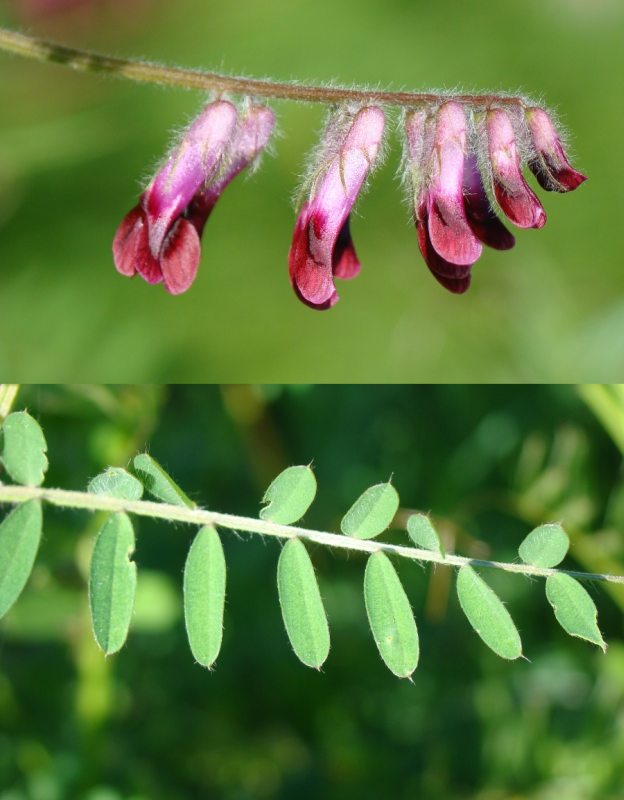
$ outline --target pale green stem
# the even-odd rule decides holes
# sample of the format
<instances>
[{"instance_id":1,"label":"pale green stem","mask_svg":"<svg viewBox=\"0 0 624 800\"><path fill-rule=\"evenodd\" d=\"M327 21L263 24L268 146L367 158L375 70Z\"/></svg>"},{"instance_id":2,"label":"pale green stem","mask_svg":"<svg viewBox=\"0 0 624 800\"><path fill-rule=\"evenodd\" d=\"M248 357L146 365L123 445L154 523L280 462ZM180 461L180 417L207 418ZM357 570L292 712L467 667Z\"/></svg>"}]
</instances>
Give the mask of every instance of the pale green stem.
<instances>
[{"instance_id":1,"label":"pale green stem","mask_svg":"<svg viewBox=\"0 0 624 800\"><path fill-rule=\"evenodd\" d=\"M347 550L368 553L382 551L413 560L455 566L470 565L497 569L529 576L545 577L561 573L585 580L602 581L624 584L624 576L534 567L526 564L501 562L450 555L443 556L427 550L391 544L375 540L361 540L342 535L274 523L269 521L194 508L147 501L130 501L91 493L46 488L0 485L0 503L18 504L33 499L39 499L59 507L95 511L120 512L201 526L206 525L286 539L298 538L325 546Z\"/></svg>"},{"instance_id":2,"label":"pale green stem","mask_svg":"<svg viewBox=\"0 0 624 800\"><path fill-rule=\"evenodd\" d=\"M20 386L19 384L0 384L0 422L2 422L11 411L17 396Z\"/></svg>"},{"instance_id":3,"label":"pale green stem","mask_svg":"<svg viewBox=\"0 0 624 800\"><path fill-rule=\"evenodd\" d=\"M349 101L386 103L390 105L410 107L421 104L434 104L449 96L460 102L487 108L493 105L524 105L521 97L492 94L475 95L469 94L376 91L364 89L341 87L328 87L231 76L213 72L184 68L168 67L154 63L108 56L89 51L72 48L0 27L0 49L35 60L60 64L78 71L107 73L139 82L206 91L229 92L242 95L327 104L331 104Z\"/></svg>"}]
</instances>

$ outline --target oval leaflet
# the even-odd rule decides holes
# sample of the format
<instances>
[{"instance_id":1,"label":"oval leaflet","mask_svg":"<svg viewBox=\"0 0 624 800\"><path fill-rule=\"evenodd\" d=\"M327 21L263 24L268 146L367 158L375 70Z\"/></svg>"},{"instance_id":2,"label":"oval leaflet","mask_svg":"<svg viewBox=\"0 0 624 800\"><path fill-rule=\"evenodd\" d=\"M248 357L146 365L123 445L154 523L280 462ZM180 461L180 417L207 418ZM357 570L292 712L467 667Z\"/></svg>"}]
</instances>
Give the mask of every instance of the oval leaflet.
<instances>
[{"instance_id":1,"label":"oval leaflet","mask_svg":"<svg viewBox=\"0 0 624 800\"><path fill-rule=\"evenodd\" d=\"M8 611L18 598L24 588L32 570L40 542L42 526L42 509L40 500L30 500L17 507L6 516L0 525L0 619Z\"/></svg>"},{"instance_id":2,"label":"oval leaflet","mask_svg":"<svg viewBox=\"0 0 624 800\"><path fill-rule=\"evenodd\" d=\"M569 575L559 573L546 578L546 596L554 611L556 619L569 635L584 639L598 646L606 653L606 645L597 624L597 609L591 597L582 585Z\"/></svg>"},{"instance_id":3,"label":"oval leaflet","mask_svg":"<svg viewBox=\"0 0 624 800\"><path fill-rule=\"evenodd\" d=\"M429 517L421 513L410 515L407 522L407 531L409 536L416 545L423 548L437 553L443 557L445 554L439 536Z\"/></svg>"},{"instance_id":4,"label":"oval leaflet","mask_svg":"<svg viewBox=\"0 0 624 800\"><path fill-rule=\"evenodd\" d=\"M496 594L475 571L469 564L460 568L457 577L457 591L460 604L470 624L488 647L501 657L507 659L516 659L522 655L522 647L520 637L515 625L508 611Z\"/></svg>"},{"instance_id":5,"label":"oval leaflet","mask_svg":"<svg viewBox=\"0 0 624 800\"><path fill-rule=\"evenodd\" d=\"M367 614L372 633L383 661L393 674L401 678L409 678L416 668L419 658L419 638L413 613L408 599L396 571L389 558L382 551L371 555L367 562L364 580L364 595Z\"/></svg>"},{"instance_id":6,"label":"oval leaflet","mask_svg":"<svg viewBox=\"0 0 624 800\"><path fill-rule=\"evenodd\" d=\"M278 591L284 624L291 644L296 655L305 665L319 669L325 661L329 653L330 639L328 624L313 566L304 544L299 539L290 539L284 546L279 556L277 575Z\"/></svg>"},{"instance_id":7,"label":"oval leaflet","mask_svg":"<svg viewBox=\"0 0 624 800\"><path fill-rule=\"evenodd\" d=\"M5 419L0 429L0 455L5 468L10 477L17 483L29 486L38 486L42 484L48 467L47 450L47 444L42 430L38 422L26 411L10 413Z\"/></svg>"},{"instance_id":8,"label":"oval leaflet","mask_svg":"<svg viewBox=\"0 0 624 800\"><path fill-rule=\"evenodd\" d=\"M569 547L569 539L562 526L556 523L548 523L540 526L531 531L520 545L518 550L520 557L524 563L534 566L548 568L556 567L564 559Z\"/></svg>"},{"instance_id":9,"label":"oval leaflet","mask_svg":"<svg viewBox=\"0 0 624 800\"><path fill-rule=\"evenodd\" d=\"M108 469L94 477L90 482L86 490L92 494L99 494L126 500L133 501L141 499L143 492L143 484L135 477L123 468L113 467L109 467Z\"/></svg>"},{"instance_id":10,"label":"oval leaflet","mask_svg":"<svg viewBox=\"0 0 624 800\"><path fill-rule=\"evenodd\" d=\"M130 558L135 548L135 538L131 521L125 513L116 513L109 518L98 534L92 556L89 580L89 598L94 635L99 646L107 655L118 651L123 645L127 637L133 609L136 590L136 565Z\"/></svg>"},{"instance_id":11,"label":"oval leaflet","mask_svg":"<svg viewBox=\"0 0 624 800\"><path fill-rule=\"evenodd\" d=\"M134 457L132 464L133 471L148 492L156 499L170 504L191 507L195 507L195 505L162 467L148 453L143 453Z\"/></svg>"},{"instance_id":12,"label":"oval leaflet","mask_svg":"<svg viewBox=\"0 0 624 800\"><path fill-rule=\"evenodd\" d=\"M363 493L344 516L341 522L341 530L345 535L363 539L375 538L389 527L399 507L399 497L393 485L389 482L372 486Z\"/></svg>"},{"instance_id":13,"label":"oval leaflet","mask_svg":"<svg viewBox=\"0 0 624 800\"><path fill-rule=\"evenodd\" d=\"M291 466L280 473L273 481L267 489L261 502L269 504L260 510L260 518L281 524L291 524L301 519L310 506L314 499L317 487L315 476L310 466Z\"/></svg>"},{"instance_id":14,"label":"oval leaflet","mask_svg":"<svg viewBox=\"0 0 624 800\"><path fill-rule=\"evenodd\" d=\"M185 622L190 648L196 661L207 668L215 662L221 647L223 628L223 617L226 583L226 565L222 544L218 533L214 527L207 526L200 529L192 543L185 564L183 585Z\"/></svg>"}]
</instances>

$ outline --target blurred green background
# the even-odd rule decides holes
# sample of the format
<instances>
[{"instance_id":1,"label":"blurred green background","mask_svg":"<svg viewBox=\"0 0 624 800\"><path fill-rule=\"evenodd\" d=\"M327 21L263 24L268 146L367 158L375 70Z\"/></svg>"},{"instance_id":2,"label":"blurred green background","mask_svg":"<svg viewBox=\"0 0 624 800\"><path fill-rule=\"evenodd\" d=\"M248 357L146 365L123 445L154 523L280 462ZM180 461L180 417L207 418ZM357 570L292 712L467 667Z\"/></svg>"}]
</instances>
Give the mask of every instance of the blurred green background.
<instances>
[{"instance_id":1,"label":"blurred green background","mask_svg":"<svg viewBox=\"0 0 624 800\"><path fill-rule=\"evenodd\" d=\"M92 641L85 583L94 535L104 516L47 508L41 553L25 592L0 625L0 800L176 800L190 797L364 800L380 798L590 800L620 800L624 783L624 660L622 587L590 585L609 647L607 653L566 635L556 624L539 582L488 571L487 578L509 606L521 632L528 661L504 662L478 640L460 612L449 569L423 570L415 563L396 564L419 623L422 653L413 684L393 678L381 661L367 627L361 590L364 558L310 547L329 617L334 646L321 674L302 666L291 652L281 621L275 580L279 543L245 535L222 533L229 569L224 644L212 674L192 663L181 617L181 569L194 531L184 526L137 519L138 598L129 640L122 652L105 660ZM556 387L187 387L161 388L78 386L23 388L15 408L28 407L46 430L51 464L47 485L79 489L108 463L124 465L144 445L203 506L255 517L265 485L286 465L314 461L320 492L304 523L336 531L341 516L364 488L393 474L403 507L433 510L448 549L476 557L517 558L517 546L531 527L546 520L562 520L573 541L567 567L621 573L624 569L624 483L624 389ZM405 542L404 532L388 533L390 541Z\"/></svg>"},{"instance_id":2,"label":"blurred green background","mask_svg":"<svg viewBox=\"0 0 624 800\"><path fill-rule=\"evenodd\" d=\"M251 0L228 3L205 0L90 0L102 9L84 17L76 11L24 18L16 11L26 0L3 2L0 21L72 44L111 52L259 76L413 88L444 87L527 91L555 106L570 129L574 163L591 177L588 183L568 197L539 192L550 218L543 231L518 231L516 248L509 253L484 252L468 295L454 298L435 283L422 261L396 175L401 151L394 135L389 158L360 204L352 229L364 269L357 281L340 285L341 303L328 314L314 313L294 300L287 274L287 257L295 216L290 202L307 153L316 141L323 114L321 108L285 103L276 104L282 134L257 176L233 183L219 204L204 235L202 264L196 284L184 297L170 298L163 290L117 276L111 261L111 239L121 218L136 201L141 184L168 145L169 133L198 110L202 99L193 93L131 84L0 55L0 366L21 379L300 381L531 381L618 380L624 360L624 276L619 235L624 177L622 97L624 6L620 0L532 0L506 3L405 0L361 0L261 3Z\"/></svg>"}]
</instances>

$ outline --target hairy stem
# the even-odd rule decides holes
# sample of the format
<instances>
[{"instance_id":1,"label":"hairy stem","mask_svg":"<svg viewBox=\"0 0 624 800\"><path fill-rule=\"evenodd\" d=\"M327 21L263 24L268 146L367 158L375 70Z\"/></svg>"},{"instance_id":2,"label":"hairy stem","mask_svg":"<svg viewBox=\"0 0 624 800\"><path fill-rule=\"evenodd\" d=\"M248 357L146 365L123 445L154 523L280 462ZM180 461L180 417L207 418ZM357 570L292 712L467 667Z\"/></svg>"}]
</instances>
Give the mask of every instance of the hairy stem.
<instances>
[{"instance_id":1,"label":"hairy stem","mask_svg":"<svg viewBox=\"0 0 624 800\"><path fill-rule=\"evenodd\" d=\"M89 51L72 48L0 27L0 49L36 60L60 64L79 71L108 73L138 82L207 91L224 92L277 99L329 104L346 101L386 103L397 106L413 106L438 102L446 93L394 92L341 87L328 87L231 76L208 71L164 66L150 62L108 56ZM486 108L493 104L522 105L522 98L493 94L448 94L455 100Z\"/></svg>"},{"instance_id":2,"label":"hairy stem","mask_svg":"<svg viewBox=\"0 0 624 800\"><path fill-rule=\"evenodd\" d=\"M545 577L559 573L564 573L580 579L624 584L624 576L591 573L535 567L519 563L508 563L450 555L441 556L433 552L413 547L396 545L373 540L361 540L338 534L273 523L269 521L200 509L147 501L130 501L82 492L32 487L0 485L0 503L18 504L33 499L39 499L59 507L95 511L120 512L201 526L210 524L235 531L242 531L285 539L298 538L325 546L368 553L382 551L413 560L456 566L470 565L497 569L529 576Z\"/></svg>"},{"instance_id":3,"label":"hairy stem","mask_svg":"<svg viewBox=\"0 0 624 800\"><path fill-rule=\"evenodd\" d=\"M20 386L19 384L0 384L0 424L4 419L5 417L9 415L15 402Z\"/></svg>"}]
</instances>

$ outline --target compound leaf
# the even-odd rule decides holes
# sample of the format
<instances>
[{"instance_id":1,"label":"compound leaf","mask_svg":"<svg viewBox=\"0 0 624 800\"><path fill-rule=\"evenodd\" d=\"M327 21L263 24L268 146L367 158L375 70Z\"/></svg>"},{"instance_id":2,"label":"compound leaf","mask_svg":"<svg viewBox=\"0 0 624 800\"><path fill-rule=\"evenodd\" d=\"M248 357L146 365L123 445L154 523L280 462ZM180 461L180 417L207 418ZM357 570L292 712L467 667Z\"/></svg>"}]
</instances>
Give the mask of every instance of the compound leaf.
<instances>
[{"instance_id":1,"label":"compound leaf","mask_svg":"<svg viewBox=\"0 0 624 800\"><path fill-rule=\"evenodd\" d=\"M42 429L36 420L25 411L10 413L2 424L0 449L2 461L9 476L17 483L29 486L38 486L42 484L48 467L47 450L47 444Z\"/></svg>"},{"instance_id":2,"label":"compound leaf","mask_svg":"<svg viewBox=\"0 0 624 800\"><path fill-rule=\"evenodd\" d=\"M365 571L364 586L365 603L370 627L381 656L388 668L399 678L408 678L415 671L419 657L419 639L413 612L400 580L389 558L382 552L376 552L369 557Z\"/></svg>"},{"instance_id":3,"label":"compound leaf","mask_svg":"<svg viewBox=\"0 0 624 800\"><path fill-rule=\"evenodd\" d=\"M135 538L132 524L126 513L116 513L110 517L98 534L92 556L89 581L89 595L93 630L98 645L107 655L118 651L123 645L127 636L133 609L136 590L136 564L130 559L135 547Z\"/></svg>"},{"instance_id":4,"label":"compound leaf","mask_svg":"<svg viewBox=\"0 0 624 800\"><path fill-rule=\"evenodd\" d=\"M408 534L414 543L420 547L434 552L444 557L445 553L438 534L429 517L421 513L410 515L407 522L407 530Z\"/></svg>"},{"instance_id":5,"label":"compound leaf","mask_svg":"<svg viewBox=\"0 0 624 800\"><path fill-rule=\"evenodd\" d=\"M470 624L488 647L501 657L507 659L516 659L522 655L522 646L518 631L507 609L495 593L475 571L469 564L460 568L457 578L457 591L460 604Z\"/></svg>"},{"instance_id":6,"label":"compound leaf","mask_svg":"<svg viewBox=\"0 0 624 800\"><path fill-rule=\"evenodd\" d=\"M554 523L548 523L540 526L531 531L519 546L519 555L524 563L539 567L552 568L559 564L565 556L569 547L569 539L561 525Z\"/></svg>"},{"instance_id":7,"label":"compound leaf","mask_svg":"<svg viewBox=\"0 0 624 800\"><path fill-rule=\"evenodd\" d=\"M275 478L266 491L262 502L269 504L260 510L260 518L282 524L291 524L302 518L314 500L317 486L314 474L310 466L291 466L283 471Z\"/></svg>"},{"instance_id":8,"label":"compound leaf","mask_svg":"<svg viewBox=\"0 0 624 800\"><path fill-rule=\"evenodd\" d=\"M132 464L133 471L143 484L145 488L154 498L170 504L186 506L191 508L196 506L161 466L147 452L134 457Z\"/></svg>"},{"instance_id":9,"label":"compound leaf","mask_svg":"<svg viewBox=\"0 0 624 800\"><path fill-rule=\"evenodd\" d=\"M94 477L89 484L87 488L88 492L94 494L104 495L124 500L133 501L141 499L143 492L143 484L126 470L118 467L109 467L103 472Z\"/></svg>"},{"instance_id":10,"label":"compound leaf","mask_svg":"<svg viewBox=\"0 0 624 800\"><path fill-rule=\"evenodd\" d=\"M40 542L42 525L42 516L41 501L31 500L20 505L5 517L0 526L0 618L7 612L19 597L31 573Z\"/></svg>"},{"instance_id":11,"label":"compound leaf","mask_svg":"<svg viewBox=\"0 0 624 800\"><path fill-rule=\"evenodd\" d=\"M372 486L363 493L344 516L341 522L341 529L343 533L349 536L361 539L370 539L376 537L388 528L399 507L399 497L393 485L389 482Z\"/></svg>"},{"instance_id":12,"label":"compound leaf","mask_svg":"<svg viewBox=\"0 0 624 800\"><path fill-rule=\"evenodd\" d=\"M606 653L606 645L597 624L597 609L590 595L580 583L569 575L560 573L548 577L546 581L546 596L554 611L556 619L567 633L595 644Z\"/></svg>"},{"instance_id":13,"label":"compound leaf","mask_svg":"<svg viewBox=\"0 0 624 800\"><path fill-rule=\"evenodd\" d=\"M327 658L330 646L330 638L327 620L313 566L304 544L299 539L291 539L284 546L280 554L277 573L278 592L284 624L291 644L296 655L305 665L319 669Z\"/></svg>"},{"instance_id":14,"label":"compound leaf","mask_svg":"<svg viewBox=\"0 0 624 800\"><path fill-rule=\"evenodd\" d=\"M215 661L221 648L223 629L223 618L226 583L226 565L222 544L218 533L213 526L205 526L199 530L191 545L184 568L184 610L187 635L192 653L197 663L209 668Z\"/></svg>"}]
</instances>

